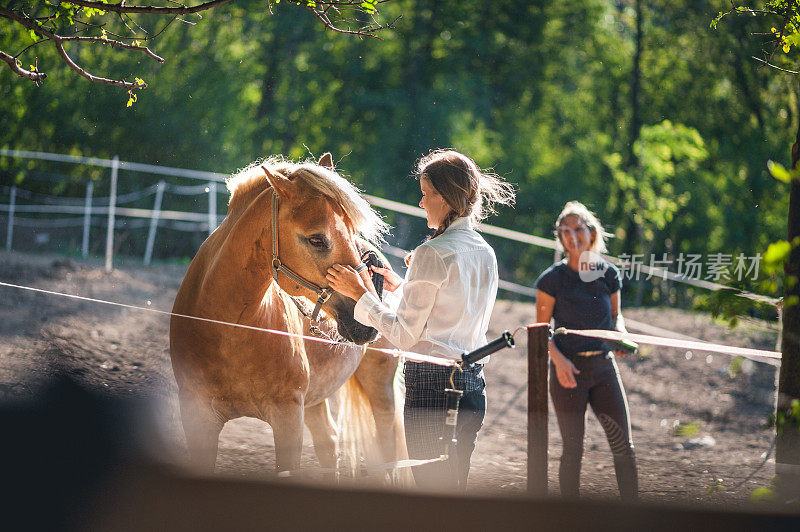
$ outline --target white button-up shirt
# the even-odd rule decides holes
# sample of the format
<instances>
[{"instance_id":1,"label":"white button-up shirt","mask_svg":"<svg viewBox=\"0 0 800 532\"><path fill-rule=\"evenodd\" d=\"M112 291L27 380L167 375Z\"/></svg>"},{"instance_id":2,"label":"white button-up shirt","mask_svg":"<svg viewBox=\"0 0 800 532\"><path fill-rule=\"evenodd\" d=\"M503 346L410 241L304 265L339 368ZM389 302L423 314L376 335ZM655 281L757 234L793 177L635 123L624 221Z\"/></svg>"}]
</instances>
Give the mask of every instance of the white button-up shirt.
<instances>
[{"instance_id":1,"label":"white button-up shirt","mask_svg":"<svg viewBox=\"0 0 800 532\"><path fill-rule=\"evenodd\" d=\"M486 344L486 334L498 287L498 271L494 251L474 229L468 217L461 217L456 220L440 235L420 245L415 251L404 282L392 295L400 297L395 310L367 291L355 305L354 317L362 324L374 327L390 342L399 349L460 360L461 354Z\"/></svg>"}]
</instances>

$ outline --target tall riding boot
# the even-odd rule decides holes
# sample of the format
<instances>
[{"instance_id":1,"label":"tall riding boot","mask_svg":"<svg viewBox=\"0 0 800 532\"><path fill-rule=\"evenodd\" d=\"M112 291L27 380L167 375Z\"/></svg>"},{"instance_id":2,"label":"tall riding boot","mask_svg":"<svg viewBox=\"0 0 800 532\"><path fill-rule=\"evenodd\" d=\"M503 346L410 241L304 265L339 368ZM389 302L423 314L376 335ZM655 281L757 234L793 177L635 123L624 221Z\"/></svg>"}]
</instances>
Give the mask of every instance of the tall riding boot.
<instances>
[{"instance_id":1,"label":"tall riding boot","mask_svg":"<svg viewBox=\"0 0 800 532\"><path fill-rule=\"evenodd\" d=\"M561 496L567 498L579 498L579 488L581 464L581 460L580 455L576 457L572 456L566 456L562 454L559 469L559 480Z\"/></svg>"},{"instance_id":2,"label":"tall riding boot","mask_svg":"<svg viewBox=\"0 0 800 532\"><path fill-rule=\"evenodd\" d=\"M638 475L635 456L632 449L630 452L623 455L614 455L614 463L617 481L621 498L624 502L635 502L638 498Z\"/></svg>"}]
</instances>

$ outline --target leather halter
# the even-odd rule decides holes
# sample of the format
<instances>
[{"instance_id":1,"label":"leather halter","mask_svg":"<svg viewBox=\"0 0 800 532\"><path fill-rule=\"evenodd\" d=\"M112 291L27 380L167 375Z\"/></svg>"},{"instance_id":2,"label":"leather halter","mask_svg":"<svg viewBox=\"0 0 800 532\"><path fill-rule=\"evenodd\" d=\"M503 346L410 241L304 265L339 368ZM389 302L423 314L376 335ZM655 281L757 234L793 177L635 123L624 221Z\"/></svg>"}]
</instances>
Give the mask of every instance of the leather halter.
<instances>
[{"instance_id":1,"label":"leather halter","mask_svg":"<svg viewBox=\"0 0 800 532\"><path fill-rule=\"evenodd\" d=\"M277 192L273 190L272 207L272 266L273 278L277 284L278 272L282 272L288 277L297 283L314 292L319 296L310 317L311 321L315 322L318 321L318 316L323 304L330 298L333 292L330 288L324 288L304 278L283 263L280 259L278 253L278 234L277 225L278 203Z\"/></svg>"}]
</instances>

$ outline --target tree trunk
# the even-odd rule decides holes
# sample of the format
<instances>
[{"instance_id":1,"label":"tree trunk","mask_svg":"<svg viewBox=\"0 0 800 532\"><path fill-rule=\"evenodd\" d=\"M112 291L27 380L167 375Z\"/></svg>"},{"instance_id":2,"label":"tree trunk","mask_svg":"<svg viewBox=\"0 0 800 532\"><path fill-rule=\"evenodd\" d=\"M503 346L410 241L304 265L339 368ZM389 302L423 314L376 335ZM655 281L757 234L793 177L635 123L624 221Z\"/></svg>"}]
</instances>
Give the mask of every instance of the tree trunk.
<instances>
[{"instance_id":1,"label":"tree trunk","mask_svg":"<svg viewBox=\"0 0 800 532\"><path fill-rule=\"evenodd\" d=\"M800 400L800 303L796 302L800 294L800 246L793 244L788 261L785 265L783 324L782 335L782 360L779 377L777 412L785 412L791 408L792 400ZM800 494L800 427L794 422L787 422L781 434L776 436L776 473L779 478L778 486L784 499L796 499ZM791 182L788 221L788 241L794 244L794 239L800 239L800 179L795 178ZM792 167L797 169L800 158L800 122L796 138L792 151Z\"/></svg>"}]
</instances>

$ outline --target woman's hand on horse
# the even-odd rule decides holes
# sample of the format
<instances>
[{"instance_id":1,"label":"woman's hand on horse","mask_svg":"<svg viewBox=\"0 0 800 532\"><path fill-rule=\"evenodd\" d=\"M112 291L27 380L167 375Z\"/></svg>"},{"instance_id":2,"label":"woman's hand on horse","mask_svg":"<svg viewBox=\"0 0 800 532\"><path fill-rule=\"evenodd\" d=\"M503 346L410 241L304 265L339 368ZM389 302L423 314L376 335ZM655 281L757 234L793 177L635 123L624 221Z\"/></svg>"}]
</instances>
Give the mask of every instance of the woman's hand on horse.
<instances>
[{"instance_id":1,"label":"woman's hand on horse","mask_svg":"<svg viewBox=\"0 0 800 532\"><path fill-rule=\"evenodd\" d=\"M403 278L401 277L389 267L370 266L371 271L381 275L384 277L384 288L388 291L393 292L403 283Z\"/></svg>"},{"instance_id":2,"label":"woman's hand on horse","mask_svg":"<svg viewBox=\"0 0 800 532\"><path fill-rule=\"evenodd\" d=\"M338 292L356 301L358 301L362 295L368 291L361 276L350 266L339 264L335 264L328 269L326 279L331 287Z\"/></svg>"}]
</instances>

